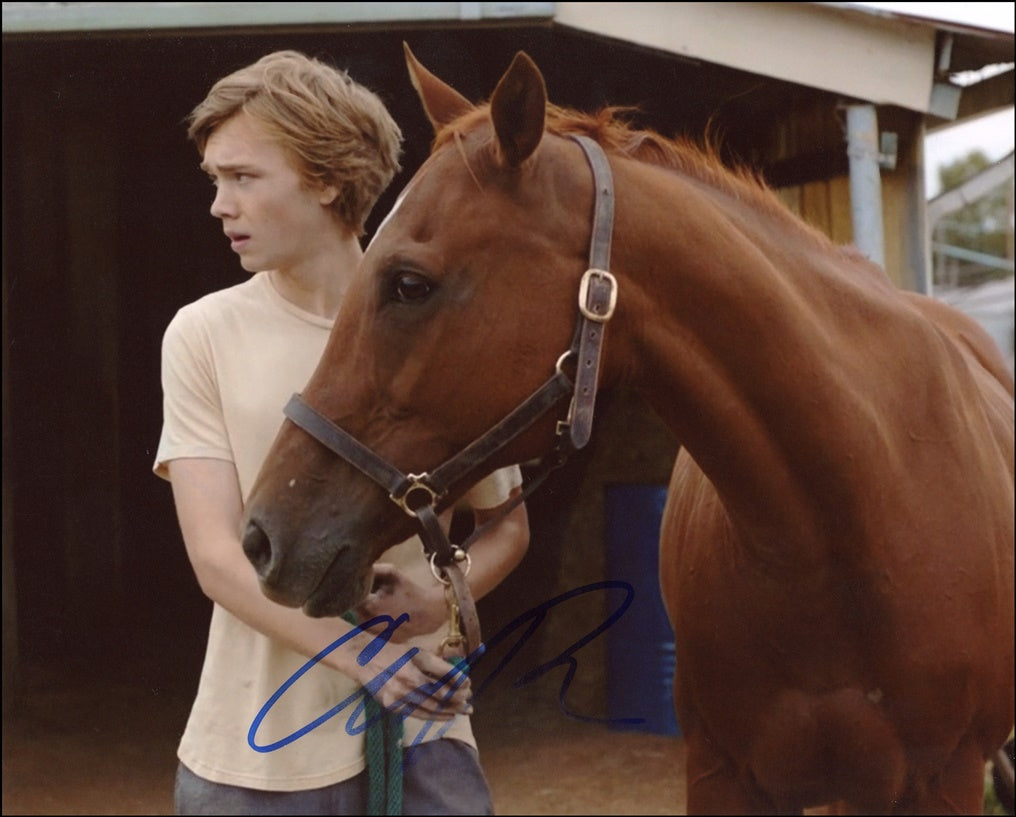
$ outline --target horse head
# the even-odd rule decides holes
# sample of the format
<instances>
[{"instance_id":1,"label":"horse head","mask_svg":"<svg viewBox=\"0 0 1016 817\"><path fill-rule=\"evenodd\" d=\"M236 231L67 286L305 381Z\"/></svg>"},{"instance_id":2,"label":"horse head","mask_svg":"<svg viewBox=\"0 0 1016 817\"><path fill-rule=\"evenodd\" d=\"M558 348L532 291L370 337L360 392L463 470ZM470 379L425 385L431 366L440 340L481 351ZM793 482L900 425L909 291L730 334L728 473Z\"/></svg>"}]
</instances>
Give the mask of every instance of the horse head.
<instances>
[{"instance_id":1,"label":"horse head","mask_svg":"<svg viewBox=\"0 0 1016 817\"><path fill-rule=\"evenodd\" d=\"M338 456L291 419L283 424L247 502L242 542L268 597L315 615L336 615L356 605L370 589L373 563L384 550L417 532L413 508L392 500L392 486L371 478L352 459L367 457L397 477L430 473L487 432L558 371L575 333L576 295L587 264L594 193L591 171L576 141L544 135L548 108L544 78L529 56L518 53L486 105L475 106L421 65L406 47L410 77L436 134L432 153L407 186L377 232L348 291L319 364L298 401L318 424L351 441L357 456ZM526 421L525 428L442 487L433 500L440 510L449 507L472 484L496 468L538 457L553 446L566 406L555 393L545 413Z\"/></svg>"}]
</instances>

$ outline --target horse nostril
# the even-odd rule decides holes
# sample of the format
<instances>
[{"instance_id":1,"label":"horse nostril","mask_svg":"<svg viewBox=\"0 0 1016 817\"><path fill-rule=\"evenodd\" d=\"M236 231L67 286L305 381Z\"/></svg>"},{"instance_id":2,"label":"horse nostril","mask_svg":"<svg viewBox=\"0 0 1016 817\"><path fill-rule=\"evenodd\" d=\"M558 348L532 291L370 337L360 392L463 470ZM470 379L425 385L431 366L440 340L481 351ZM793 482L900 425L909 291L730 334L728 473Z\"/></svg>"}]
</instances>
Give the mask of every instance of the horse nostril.
<instances>
[{"instance_id":1,"label":"horse nostril","mask_svg":"<svg viewBox=\"0 0 1016 817\"><path fill-rule=\"evenodd\" d=\"M269 537L256 522L252 521L247 524L242 543L245 554L256 570L259 576L263 576L267 572L272 560L272 549Z\"/></svg>"}]
</instances>

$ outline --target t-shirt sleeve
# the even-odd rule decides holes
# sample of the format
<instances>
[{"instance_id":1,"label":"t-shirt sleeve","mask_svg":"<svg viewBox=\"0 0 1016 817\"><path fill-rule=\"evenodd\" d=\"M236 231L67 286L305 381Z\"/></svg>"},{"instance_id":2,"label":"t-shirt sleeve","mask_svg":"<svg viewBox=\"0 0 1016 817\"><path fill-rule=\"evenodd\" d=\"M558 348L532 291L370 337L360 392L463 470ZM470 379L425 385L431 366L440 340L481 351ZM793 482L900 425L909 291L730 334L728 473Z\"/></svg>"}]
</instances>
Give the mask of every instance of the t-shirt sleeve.
<instances>
[{"instance_id":1,"label":"t-shirt sleeve","mask_svg":"<svg viewBox=\"0 0 1016 817\"><path fill-rule=\"evenodd\" d=\"M522 478L521 471L518 465L513 465L495 471L473 486L465 495L464 502L473 509L482 510L497 507L509 499L512 490L522 484Z\"/></svg>"},{"instance_id":2,"label":"t-shirt sleeve","mask_svg":"<svg viewBox=\"0 0 1016 817\"><path fill-rule=\"evenodd\" d=\"M163 335L161 373L163 396L163 425L153 470L159 477L168 478L167 461L180 458L209 458L233 461L233 455L225 426L210 337L198 310L184 308L178 312Z\"/></svg>"}]
</instances>

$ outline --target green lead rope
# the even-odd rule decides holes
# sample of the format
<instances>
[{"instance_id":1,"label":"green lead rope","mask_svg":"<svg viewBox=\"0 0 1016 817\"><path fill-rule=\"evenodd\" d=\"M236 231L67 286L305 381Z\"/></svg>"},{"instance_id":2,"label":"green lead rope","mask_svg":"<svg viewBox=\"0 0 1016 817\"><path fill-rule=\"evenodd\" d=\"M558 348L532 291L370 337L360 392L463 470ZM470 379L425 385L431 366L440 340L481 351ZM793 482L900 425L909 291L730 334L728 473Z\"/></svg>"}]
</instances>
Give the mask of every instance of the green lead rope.
<instances>
[{"instance_id":1,"label":"green lead rope","mask_svg":"<svg viewBox=\"0 0 1016 817\"><path fill-rule=\"evenodd\" d=\"M386 711L373 696L369 696L366 705L366 714L369 719L377 718L368 728L366 735L366 748L369 783L369 796L368 815L402 815L403 776L402 747L403 719Z\"/></svg>"},{"instance_id":2,"label":"green lead rope","mask_svg":"<svg viewBox=\"0 0 1016 817\"><path fill-rule=\"evenodd\" d=\"M389 817L402 814L403 798L403 757L402 746L404 730L404 723L402 718L384 709L374 696L366 693L365 714L368 723L365 736L366 750L366 763L369 783L368 814L374 816L385 815ZM354 626L358 624L358 619L353 611L348 611L341 617ZM466 664L464 657L450 659L450 663L461 668Z\"/></svg>"},{"instance_id":3,"label":"green lead rope","mask_svg":"<svg viewBox=\"0 0 1016 817\"><path fill-rule=\"evenodd\" d=\"M385 710L374 696L366 694L365 715L368 723L365 736L367 769L369 785L368 815L400 815L402 811L403 779L402 749L403 719ZM342 617L354 626L359 622L354 612L348 611Z\"/></svg>"}]
</instances>

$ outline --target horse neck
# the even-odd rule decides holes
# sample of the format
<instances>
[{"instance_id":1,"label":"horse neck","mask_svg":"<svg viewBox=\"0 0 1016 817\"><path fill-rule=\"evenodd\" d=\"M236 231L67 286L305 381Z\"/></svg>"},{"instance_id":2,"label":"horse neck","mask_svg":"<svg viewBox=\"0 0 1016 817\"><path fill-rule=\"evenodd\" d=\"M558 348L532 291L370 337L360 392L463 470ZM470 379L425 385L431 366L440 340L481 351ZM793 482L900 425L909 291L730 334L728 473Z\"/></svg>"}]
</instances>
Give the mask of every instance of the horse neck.
<instances>
[{"instance_id":1,"label":"horse neck","mask_svg":"<svg viewBox=\"0 0 1016 817\"><path fill-rule=\"evenodd\" d=\"M871 436L874 409L864 389L865 361L858 358L857 338L889 321L869 318L891 283L870 266L853 262L783 214L766 211L695 182L676 183L675 173L634 167L635 178L619 181L614 267L622 282L618 303L628 302L626 340L619 343L627 360L638 362L634 377L640 390L716 487L726 509L741 531L752 531L763 541L785 541L789 530L804 544L821 541L846 503L855 502L852 483ZM625 213L640 215L625 221Z\"/></svg>"}]
</instances>

